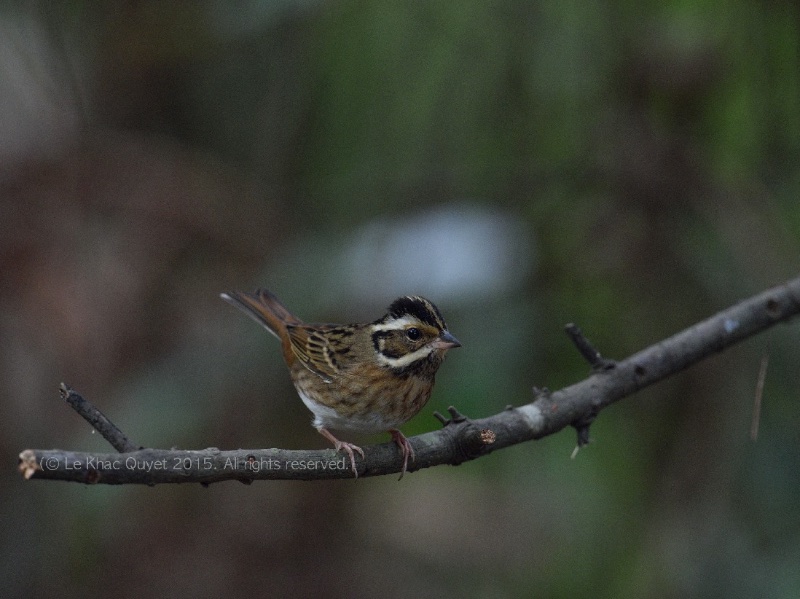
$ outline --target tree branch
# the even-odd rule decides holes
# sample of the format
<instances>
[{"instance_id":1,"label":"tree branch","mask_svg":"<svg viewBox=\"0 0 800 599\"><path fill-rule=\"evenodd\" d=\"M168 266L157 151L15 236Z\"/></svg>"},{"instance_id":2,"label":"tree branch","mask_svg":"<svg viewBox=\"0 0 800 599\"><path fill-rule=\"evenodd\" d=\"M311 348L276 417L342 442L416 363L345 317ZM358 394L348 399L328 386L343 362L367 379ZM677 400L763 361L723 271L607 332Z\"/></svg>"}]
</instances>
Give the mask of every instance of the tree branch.
<instances>
[{"instance_id":1,"label":"tree branch","mask_svg":"<svg viewBox=\"0 0 800 599\"><path fill-rule=\"evenodd\" d=\"M136 451L144 448L134 443L99 410L91 403L65 384L61 383L59 390L62 398L82 417L110 443L117 451L123 453Z\"/></svg>"},{"instance_id":2,"label":"tree branch","mask_svg":"<svg viewBox=\"0 0 800 599\"><path fill-rule=\"evenodd\" d=\"M576 326L568 325L567 331L580 352L592 367L592 373L584 380L555 392L534 388L534 402L515 408L510 406L502 412L487 418L472 420L449 407L450 418L434 413L444 425L442 429L411 438L417 459L409 465L409 471L445 464L456 465L508 446L554 434L567 426L574 426L578 434L578 448L588 442L589 426L601 410L614 402L800 313L800 281L799 277L739 303L619 362L603 359ZM195 451L179 450L140 449L91 404L66 386L62 386L63 397L121 453L100 454L49 450L24 450L19 457L19 469L26 479L42 479L111 484L149 484L188 482L208 484L225 480L238 480L245 483L269 479L313 480L354 477L345 455L333 450L295 450L269 449L222 451L215 448ZM395 444L386 443L366 448L366 459L357 461L358 476L375 476L401 472L402 457Z\"/></svg>"}]
</instances>

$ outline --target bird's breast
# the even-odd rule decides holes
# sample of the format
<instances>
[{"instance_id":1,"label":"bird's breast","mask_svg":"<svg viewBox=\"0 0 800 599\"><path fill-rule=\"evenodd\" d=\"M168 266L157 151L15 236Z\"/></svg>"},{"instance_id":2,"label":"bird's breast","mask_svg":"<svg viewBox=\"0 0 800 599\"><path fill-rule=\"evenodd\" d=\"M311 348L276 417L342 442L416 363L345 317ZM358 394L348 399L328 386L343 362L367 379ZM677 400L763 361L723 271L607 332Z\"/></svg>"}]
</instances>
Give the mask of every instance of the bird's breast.
<instances>
[{"instance_id":1,"label":"bird's breast","mask_svg":"<svg viewBox=\"0 0 800 599\"><path fill-rule=\"evenodd\" d=\"M315 416L315 426L322 426L342 430L352 430L365 433L380 432L399 427L417 414L428 401L433 387L433 379L412 376L400 377L393 375L390 370L376 365L368 368L360 368L357 373L345 372L333 378L329 383L300 365L292 369L293 382L303 402Z\"/></svg>"}]
</instances>

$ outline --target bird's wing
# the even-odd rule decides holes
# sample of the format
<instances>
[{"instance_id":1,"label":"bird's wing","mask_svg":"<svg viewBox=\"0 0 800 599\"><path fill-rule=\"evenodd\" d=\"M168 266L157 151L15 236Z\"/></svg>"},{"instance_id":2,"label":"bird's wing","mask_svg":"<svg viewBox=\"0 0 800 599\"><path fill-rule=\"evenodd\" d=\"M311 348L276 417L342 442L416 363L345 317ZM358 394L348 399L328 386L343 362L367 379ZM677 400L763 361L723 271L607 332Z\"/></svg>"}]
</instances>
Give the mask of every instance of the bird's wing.
<instances>
[{"instance_id":1,"label":"bird's wing","mask_svg":"<svg viewBox=\"0 0 800 599\"><path fill-rule=\"evenodd\" d=\"M341 375L352 360L351 344L352 330L348 327L338 327L334 325L287 325L292 350L296 356L305 367L328 383L332 382L335 377Z\"/></svg>"}]
</instances>

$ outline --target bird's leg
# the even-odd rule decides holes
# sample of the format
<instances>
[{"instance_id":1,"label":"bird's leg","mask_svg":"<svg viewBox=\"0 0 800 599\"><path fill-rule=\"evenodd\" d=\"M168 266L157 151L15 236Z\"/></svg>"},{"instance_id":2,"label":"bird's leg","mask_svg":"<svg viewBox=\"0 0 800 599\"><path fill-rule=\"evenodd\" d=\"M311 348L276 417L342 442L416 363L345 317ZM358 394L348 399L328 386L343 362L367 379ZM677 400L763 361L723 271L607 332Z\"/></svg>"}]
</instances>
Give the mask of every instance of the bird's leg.
<instances>
[{"instance_id":1,"label":"bird's leg","mask_svg":"<svg viewBox=\"0 0 800 599\"><path fill-rule=\"evenodd\" d=\"M409 456L411 457L412 461L415 460L415 453L411 444L399 429L391 429L388 431L391 435L392 439L398 446L401 450L403 455L403 465L401 474L398 480L402 479L403 476L407 470L407 467Z\"/></svg>"},{"instance_id":2,"label":"bird's leg","mask_svg":"<svg viewBox=\"0 0 800 599\"><path fill-rule=\"evenodd\" d=\"M348 442L338 440L333 434L324 427L321 427L317 429L319 433L332 443L337 451L344 450L349 456L351 463L351 467L356 479L358 477L358 473L355 462L354 451L359 453L363 459L365 456L363 451L360 447Z\"/></svg>"}]
</instances>

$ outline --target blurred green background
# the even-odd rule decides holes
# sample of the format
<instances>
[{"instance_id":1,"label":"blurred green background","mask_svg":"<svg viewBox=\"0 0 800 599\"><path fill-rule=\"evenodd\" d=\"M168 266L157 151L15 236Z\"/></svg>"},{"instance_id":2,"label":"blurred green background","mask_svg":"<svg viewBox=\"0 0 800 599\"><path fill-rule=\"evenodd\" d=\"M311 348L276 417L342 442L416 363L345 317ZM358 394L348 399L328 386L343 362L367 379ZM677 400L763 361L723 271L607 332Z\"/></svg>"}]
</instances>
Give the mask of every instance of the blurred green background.
<instances>
[{"instance_id":1,"label":"blurred green background","mask_svg":"<svg viewBox=\"0 0 800 599\"><path fill-rule=\"evenodd\" d=\"M571 461L573 431L495 453L476 462L376 480L110 488L21 480L15 462L24 448L109 449L57 396L63 380L90 399L138 443L155 447L326 447L290 384L274 339L217 298L220 291L269 287L306 320L351 322L377 319L396 295L421 292L437 302L463 347L449 354L429 405L404 430L410 435L437 428L432 412L453 405L475 418L530 401L532 385L558 388L586 377L587 367L562 333L565 322L576 321L606 357L622 358L760 290L797 275L800 245L800 8L789 0L631 2L314 0L161 2L73 1L0 3L0 444L6 462L0 485L0 594L4 597L293 596L366 597L800 597L800 415L797 322L776 328L606 410L592 428L592 444ZM759 438L752 443L748 432L762 355L770 355Z\"/></svg>"}]
</instances>

